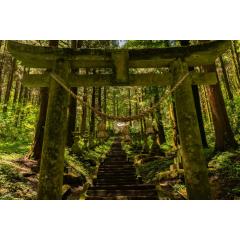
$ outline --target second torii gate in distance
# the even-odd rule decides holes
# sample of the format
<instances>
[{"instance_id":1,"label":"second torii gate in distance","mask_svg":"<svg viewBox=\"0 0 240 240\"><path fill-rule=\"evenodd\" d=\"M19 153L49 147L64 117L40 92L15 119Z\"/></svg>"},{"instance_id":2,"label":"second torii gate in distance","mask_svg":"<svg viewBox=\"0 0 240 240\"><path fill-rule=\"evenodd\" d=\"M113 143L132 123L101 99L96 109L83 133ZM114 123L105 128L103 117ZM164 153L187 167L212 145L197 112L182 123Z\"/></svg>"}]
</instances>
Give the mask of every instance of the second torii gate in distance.
<instances>
[{"instance_id":1,"label":"second torii gate in distance","mask_svg":"<svg viewBox=\"0 0 240 240\"><path fill-rule=\"evenodd\" d=\"M197 66L214 64L216 58L225 52L230 46L230 41L213 41L208 43L185 47L179 47L152 49L77 49L41 47L23 44L13 41L8 41L8 49L14 57L21 61L23 65L32 68L42 68L49 69L60 77L68 87L92 86L172 86L183 76L188 72L188 66ZM61 199L62 191L65 140L66 136L67 110L69 93L64 89L47 73L37 75L37 74L30 75L23 79L23 84L28 87L49 87L49 97L47 115L44 134L44 138L40 171L38 199ZM194 84L217 84L216 72L203 73L191 72L183 83L179 86L174 95L175 99L177 118L183 162L186 186L189 199L211 199L208 181L207 168L203 152L200 134L191 85ZM76 69L79 68L111 68L113 73L109 74L81 75L72 73L70 69ZM163 68L167 68L171 71L160 73L132 74L128 73L130 68Z\"/></svg>"}]
</instances>

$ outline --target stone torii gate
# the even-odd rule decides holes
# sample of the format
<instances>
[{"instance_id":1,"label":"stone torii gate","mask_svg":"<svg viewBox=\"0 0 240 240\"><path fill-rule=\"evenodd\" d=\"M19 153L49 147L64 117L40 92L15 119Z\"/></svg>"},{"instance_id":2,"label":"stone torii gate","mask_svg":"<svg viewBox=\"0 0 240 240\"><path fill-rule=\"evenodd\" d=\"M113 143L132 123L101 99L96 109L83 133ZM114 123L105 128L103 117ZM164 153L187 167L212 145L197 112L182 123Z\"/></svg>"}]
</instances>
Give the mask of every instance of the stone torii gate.
<instances>
[{"instance_id":1,"label":"stone torii gate","mask_svg":"<svg viewBox=\"0 0 240 240\"><path fill-rule=\"evenodd\" d=\"M224 53L230 46L230 41L214 41L207 43L185 47L177 47L153 49L67 49L32 46L12 41L8 41L8 49L14 57L21 61L24 66L32 68L42 68L49 69L60 77L68 87L93 86L172 86L182 77L188 72L188 67L213 64L218 56ZM44 134L44 139L40 171L38 199L61 199L63 178L65 139L66 135L67 109L69 97L69 93L64 89L50 76L49 71L42 74L30 74L23 79L23 84L27 87L49 87L49 97L47 115ZM208 181L207 167L205 162L198 123L191 86L193 84L208 84L212 85L217 83L216 72L211 72L205 73L191 72L185 80L177 89L174 94L176 106L177 120L179 131L184 170L188 196L189 199L210 199L210 191ZM72 73L70 69L76 69L79 68L112 68L112 74L83 75ZM162 73L134 74L130 74L129 68L161 68L169 68L170 71Z\"/></svg>"}]
</instances>

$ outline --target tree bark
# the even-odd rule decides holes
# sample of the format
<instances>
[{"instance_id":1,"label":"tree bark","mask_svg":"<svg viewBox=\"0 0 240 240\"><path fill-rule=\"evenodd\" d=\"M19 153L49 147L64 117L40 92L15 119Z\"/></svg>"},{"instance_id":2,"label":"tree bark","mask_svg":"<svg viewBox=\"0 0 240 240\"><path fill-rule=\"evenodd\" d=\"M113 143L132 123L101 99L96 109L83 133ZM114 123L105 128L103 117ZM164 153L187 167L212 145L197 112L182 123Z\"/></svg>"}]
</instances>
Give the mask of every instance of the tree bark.
<instances>
[{"instance_id":1,"label":"tree bark","mask_svg":"<svg viewBox=\"0 0 240 240\"><path fill-rule=\"evenodd\" d=\"M99 87L98 90L98 110L101 111L102 107L102 98L101 100L102 94L101 87Z\"/></svg>"},{"instance_id":2,"label":"tree bark","mask_svg":"<svg viewBox=\"0 0 240 240\"><path fill-rule=\"evenodd\" d=\"M221 55L219 58L220 62L223 75L223 80L227 93L229 100L233 101L233 95L230 87L228 75L224 64L223 58Z\"/></svg>"},{"instance_id":3,"label":"tree bark","mask_svg":"<svg viewBox=\"0 0 240 240\"><path fill-rule=\"evenodd\" d=\"M155 112L155 117L157 124L157 132L159 140L160 145L161 144L164 144L166 141L165 133L163 125L162 116L160 109L160 107L157 107L156 111ZM160 100L158 88L156 87L153 88L155 93L154 94L154 104L158 104Z\"/></svg>"},{"instance_id":4,"label":"tree bark","mask_svg":"<svg viewBox=\"0 0 240 240\"><path fill-rule=\"evenodd\" d=\"M218 79L218 83L215 85L209 85L207 88L207 93L211 108L213 122L215 133L215 140L216 138L215 146L215 150L218 151L224 151L229 149L236 148L237 146L236 139L235 141L234 136L228 117L222 92L220 86L219 81ZM215 71L216 73L216 69L215 65L208 65L210 66L205 66L203 67L204 71Z\"/></svg>"},{"instance_id":5,"label":"tree bark","mask_svg":"<svg viewBox=\"0 0 240 240\"><path fill-rule=\"evenodd\" d=\"M235 70L237 77L238 82L240 85L240 69L239 69L240 67L238 63L236 54L233 41L231 41L232 43L231 48L231 52L232 56L235 69Z\"/></svg>"},{"instance_id":6,"label":"tree bark","mask_svg":"<svg viewBox=\"0 0 240 240\"><path fill-rule=\"evenodd\" d=\"M6 90L5 95L4 101L3 112L6 112L7 110L8 104L10 97L11 90L13 82L15 70L16 70L16 60L14 57L12 60L12 65L10 75L8 81Z\"/></svg>"},{"instance_id":7,"label":"tree bark","mask_svg":"<svg viewBox=\"0 0 240 240\"><path fill-rule=\"evenodd\" d=\"M70 149L71 148L74 142L74 137L72 133L74 132L76 124L77 106L77 100L71 96L70 97L69 107L68 122L67 139L67 145ZM74 49L78 48L78 41L76 40L72 40L71 43L71 48ZM70 88L73 93L77 95L78 89L77 87L72 87ZM78 69L72 69L73 74L78 72Z\"/></svg>"},{"instance_id":8,"label":"tree bark","mask_svg":"<svg viewBox=\"0 0 240 240\"><path fill-rule=\"evenodd\" d=\"M103 95L104 99L103 104L103 110L106 115L107 113L107 87L104 87L103 90ZM104 119L105 125L107 121L105 120L107 119Z\"/></svg>"},{"instance_id":9,"label":"tree bark","mask_svg":"<svg viewBox=\"0 0 240 240\"><path fill-rule=\"evenodd\" d=\"M240 69L240 63L239 52L237 50L237 45L235 40L233 40L233 45L237 60L237 62Z\"/></svg>"},{"instance_id":10,"label":"tree bark","mask_svg":"<svg viewBox=\"0 0 240 240\"><path fill-rule=\"evenodd\" d=\"M0 104L2 101L2 93L3 95L2 91L2 87L4 79L2 75L4 63L4 55L2 55L0 65ZM2 42L4 41L1 40L0 48L1 48ZM4 51L3 53L5 53L5 48Z\"/></svg>"},{"instance_id":11,"label":"tree bark","mask_svg":"<svg viewBox=\"0 0 240 240\"><path fill-rule=\"evenodd\" d=\"M129 104L128 109L128 114L130 118L132 116L132 112L131 97L131 90L129 87L128 92L128 104L129 102L128 106ZM130 125L132 128L132 121L130 121Z\"/></svg>"},{"instance_id":12,"label":"tree bark","mask_svg":"<svg viewBox=\"0 0 240 240\"><path fill-rule=\"evenodd\" d=\"M80 131L82 136L85 134L87 125L87 108L86 104L83 104L82 109L82 118ZM86 102L87 104L87 89L88 88L84 87L83 92L83 102Z\"/></svg>"},{"instance_id":13,"label":"tree bark","mask_svg":"<svg viewBox=\"0 0 240 240\"><path fill-rule=\"evenodd\" d=\"M19 93L20 87L21 84L19 79L16 80L14 95L13 104L14 105L15 105L17 101Z\"/></svg>"},{"instance_id":14,"label":"tree bark","mask_svg":"<svg viewBox=\"0 0 240 240\"><path fill-rule=\"evenodd\" d=\"M94 111L91 110L91 114L90 127L89 125L90 132L89 137L90 135L89 144L90 148L92 147L94 142L95 136L95 115ZM96 90L94 86L92 89L92 94L91 105L94 109L96 105Z\"/></svg>"}]
</instances>

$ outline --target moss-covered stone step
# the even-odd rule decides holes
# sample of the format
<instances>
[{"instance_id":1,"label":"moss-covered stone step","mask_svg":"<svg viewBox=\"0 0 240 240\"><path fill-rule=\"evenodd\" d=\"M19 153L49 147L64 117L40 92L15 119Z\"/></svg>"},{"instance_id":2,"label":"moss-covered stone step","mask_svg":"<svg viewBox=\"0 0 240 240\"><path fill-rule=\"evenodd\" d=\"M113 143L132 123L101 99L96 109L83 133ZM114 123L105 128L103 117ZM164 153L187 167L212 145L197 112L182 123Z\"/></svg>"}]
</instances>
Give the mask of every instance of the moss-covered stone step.
<instances>
[{"instance_id":1,"label":"moss-covered stone step","mask_svg":"<svg viewBox=\"0 0 240 240\"><path fill-rule=\"evenodd\" d=\"M107 157L101 165L98 172L96 181L94 186L90 188L87 193L88 197L86 198L89 200L116 200L121 199L136 200L140 200L157 199L157 193L154 185L144 185L138 184L136 177L136 170L132 163L128 162L126 159L126 153L122 150L120 141L115 141L114 148L111 148L110 152Z\"/></svg>"},{"instance_id":2,"label":"moss-covered stone step","mask_svg":"<svg viewBox=\"0 0 240 240\"><path fill-rule=\"evenodd\" d=\"M113 184L111 185L107 185L103 186L105 185L99 186L93 186L88 190L92 189L90 190L97 189L106 189L110 190L121 189L154 189L156 188L155 185L151 184L128 184L120 186L118 186Z\"/></svg>"},{"instance_id":3,"label":"moss-covered stone step","mask_svg":"<svg viewBox=\"0 0 240 240\"><path fill-rule=\"evenodd\" d=\"M131 171L132 172L123 172L119 171L117 174L117 176L136 176L136 173ZM100 176L109 177L116 177L116 172L101 172L103 173L99 174L99 178Z\"/></svg>"},{"instance_id":4,"label":"moss-covered stone step","mask_svg":"<svg viewBox=\"0 0 240 240\"><path fill-rule=\"evenodd\" d=\"M139 189L120 189L112 190L101 189L97 190L89 190L87 193L88 196L106 196L106 197L119 195L120 196L149 196L156 197L156 191L153 191L153 189L143 189L145 190Z\"/></svg>"},{"instance_id":5,"label":"moss-covered stone step","mask_svg":"<svg viewBox=\"0 0 240 240\"><path fill-rule=\"evenodd\" d=\"M158 199L154 196L121 196L117 195L119 196L113 196L109 197L103 196L92 196L85 198L88 200L156 200Z\"/></svg>"},{"instance_id":6,"label":"moss-covered stone step","mask_svg":"<svg viewBox=\"0 0 240 240\"><path fill-rule=\"evenodd\" d=\"M111 184L118 185L134 184L138 183L137 182L137 180L129 179L131 180L127 179L98 179L96 185L96 186L105 185L113 185Z\"/></svg>"}]
</instances>

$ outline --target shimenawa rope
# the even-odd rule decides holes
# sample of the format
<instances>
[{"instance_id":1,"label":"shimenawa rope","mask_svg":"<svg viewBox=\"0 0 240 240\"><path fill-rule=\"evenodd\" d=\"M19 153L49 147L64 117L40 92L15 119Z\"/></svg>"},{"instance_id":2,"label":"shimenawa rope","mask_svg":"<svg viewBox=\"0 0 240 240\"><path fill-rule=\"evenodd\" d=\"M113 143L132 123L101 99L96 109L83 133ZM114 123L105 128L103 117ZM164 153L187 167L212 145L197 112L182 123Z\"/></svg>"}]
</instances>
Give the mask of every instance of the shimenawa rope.
<instances>
[{"instance_id":1,"label":"shimenawa rope","mask_svg":"<svg viewBox=\"0 0 240 240\"><path fill-rule=\"evenodd\" d=\"M125 122L127 122L140 119L148 115L152 112L154 112L159 105L160 105L162 100L170 96L183 82L188 76L190 72L188 72L183 76L177 82L170 91L166 91L165 94L163 94L159 100L159 102L148 109L143 111L137 115L129 116L128 117L118 116L109 115L102 112L88 104L79 97L79 96L72 92L70 88L65 85L64 81L60 76L53 72L51 72L50 75L53 79L67 91L71 96L77 100L82 104L86 106L93 111L96 115L102 119L118 121Z\"/></svg>"}]
</instances>

